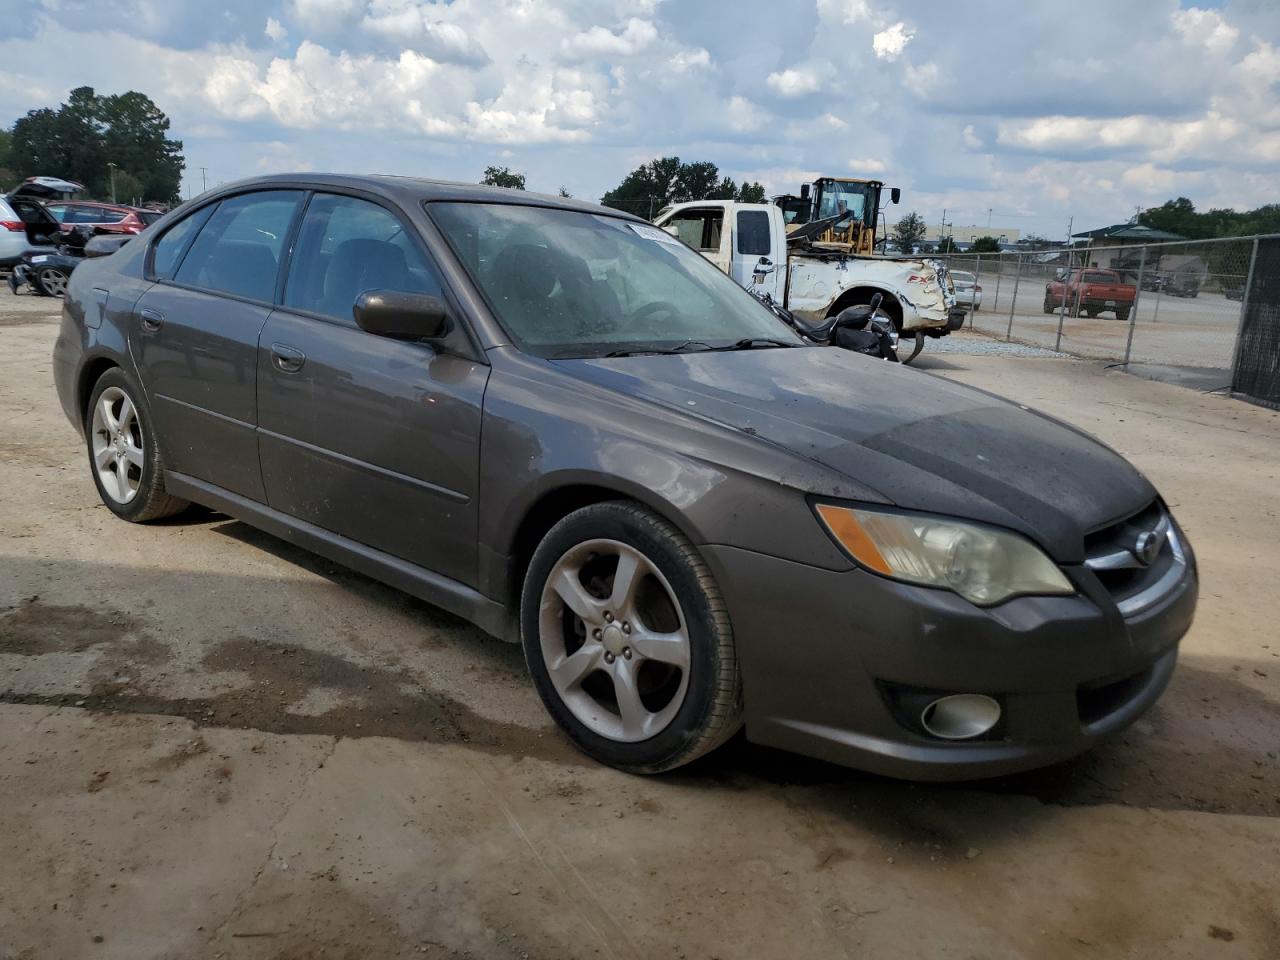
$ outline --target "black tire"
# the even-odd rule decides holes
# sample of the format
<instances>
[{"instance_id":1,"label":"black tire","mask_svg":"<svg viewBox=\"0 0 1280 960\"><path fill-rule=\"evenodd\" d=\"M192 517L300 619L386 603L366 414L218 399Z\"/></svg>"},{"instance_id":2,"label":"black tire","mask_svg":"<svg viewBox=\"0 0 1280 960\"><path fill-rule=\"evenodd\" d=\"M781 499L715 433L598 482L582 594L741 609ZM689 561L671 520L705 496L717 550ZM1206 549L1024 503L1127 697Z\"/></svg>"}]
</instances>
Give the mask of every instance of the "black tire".
<instances>
[{"instance_id":1,"label":"black tire","mask_svg":"<svg viewBox=\"0 0 1280 960\"><path fill-rule=\"evenodd\" d=\"M163 485L164 462L150 421L149 410L143 401L143 392L121 368L113 367L105 372L94 384L85 411L85 440L91 475L103 502L117 517L130 522L141 523L175 515L189 507L189 501L169 495ZM137 483L137 491L127 503L118 502L105 488L94 458L95 429L93 413L104 393L113 388L123 392L134 407L138 434L141 440L143 461Z\"/></svg>"},{"instance_id":2,"label":"black tire","mask_svg":"<svg viewBox=\"0 0 1280 960\"><path fill-rule=\"evenodd\" d=\"M546 709L579 749L597 761L631 773L652 774L679 767L714 749L733 735L742 724L742 688L731 624L723 598L706 564L692 543L672 525L643 506L627 501L608 501L584 507L564 517L547 533L535 551L526 572L521 599L521 635L527 666ZM649 739L625 742L601 735L580 721L567 706L551 679L543 652L540 620L544 588L556 564L573 548L593 540L613 540L639 551L665 577L680 605L689 635L689 666L684 698L668 724Z\"/></svg>"},{"instance_id":3,"label":"black tire","mask_svg":"<svg viewBox=\"0 0 1280 960\"><path fill-rule=\"evenodd\" d=\"M60 298L64 296L69 279L69 272L59 267L42 267L35 272L33 280L40 293L46 296Z\"/></svg>"},{"instance_id":4,"label":"black tire","mask_svg":"<svg viewBox=\"0 0 1280 960\"><path fill-rule=\"evenodd\" d=\"M1096 319L1099 315L1099 311L1092 309L1087 309L1086 312L1087 317L1091 319Z\"/></svg>"},{"instance_id":5,"label":"black tire","mask_svg":"<svg viewBox=\"0 0 1280 960\"><path fill-rule=\"evenodd\" d=\"M1044 300L1043 307L1044 314L1049 315L1055 311L1055 306L1051 303L1050 299L1047 295Z\"/></svg>"},{"instance_id":6,"label":"black tire","mask_svg":"<svg viewBox=\"0 0 1280 960\"><path fill-rule=\"evenodd\" d=\"M1126 322L1129 320L1131 308L1118 308L1116 312L1117 319L1122 322Z\"/></svg>"}]
</instances>

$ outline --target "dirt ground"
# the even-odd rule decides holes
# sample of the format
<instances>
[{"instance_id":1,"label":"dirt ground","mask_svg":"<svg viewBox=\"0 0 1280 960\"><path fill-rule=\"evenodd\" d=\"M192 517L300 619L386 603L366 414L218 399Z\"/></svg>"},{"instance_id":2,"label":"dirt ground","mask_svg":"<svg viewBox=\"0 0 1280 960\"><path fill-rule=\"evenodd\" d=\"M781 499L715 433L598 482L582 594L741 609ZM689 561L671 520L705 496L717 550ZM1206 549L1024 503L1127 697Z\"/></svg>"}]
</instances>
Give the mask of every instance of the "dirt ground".
<instances>
[{"instance_id":1,"label":"dirt ground","mask_svg":"<svg viewBox=\"0 0 1280 960\"><path fill-rule=\"evenodd\" d=\"M56 403L48 358L57 328L47 302L0 296L0 959L23 958L611 958L1273 958L1280 954L1280 523L1280 415L1072 360L925 354L923 369L1011 396L1092 430L1133 459L1167 495L1200 555L1203 602L1169 693L1128 733L1074 762L1003 781L944 786L894 782L736 742L678 774L640 780L584 761L550 725L527 682L520 652L412 599L209 511L150 527L122 524L97 502L82 449Z\"/></svg>"}]
</instances>

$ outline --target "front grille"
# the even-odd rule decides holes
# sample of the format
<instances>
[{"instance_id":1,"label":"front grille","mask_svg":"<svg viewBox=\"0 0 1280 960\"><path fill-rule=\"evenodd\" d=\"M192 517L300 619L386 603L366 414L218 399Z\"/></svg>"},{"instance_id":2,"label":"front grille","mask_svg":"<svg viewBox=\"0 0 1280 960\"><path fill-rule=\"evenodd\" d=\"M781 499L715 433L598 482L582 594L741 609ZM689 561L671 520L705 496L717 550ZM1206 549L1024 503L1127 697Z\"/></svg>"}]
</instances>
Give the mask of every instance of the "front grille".
<instances>
[{"instance_id":1,"label":"front grille","mask_svg":"<svg viewBox=\"0 0 1280 960\"><path fill-rule=\"evenodd\" d=\"M1088 535L1085 540L1085 564L1115 601L1123 616L1132 616L1159 602L1179 581L1186 564L1184 552L1177 532L1167 511L1157 500L1134 515Z\"/></svg>"}]
</instances>

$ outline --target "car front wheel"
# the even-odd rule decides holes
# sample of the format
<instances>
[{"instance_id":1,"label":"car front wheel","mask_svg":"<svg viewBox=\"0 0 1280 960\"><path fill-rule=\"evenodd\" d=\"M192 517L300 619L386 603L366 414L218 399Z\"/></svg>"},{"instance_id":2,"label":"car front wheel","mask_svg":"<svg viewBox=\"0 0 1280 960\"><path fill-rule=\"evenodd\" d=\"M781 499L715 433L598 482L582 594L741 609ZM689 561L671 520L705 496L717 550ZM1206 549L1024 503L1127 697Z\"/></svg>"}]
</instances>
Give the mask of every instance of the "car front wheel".
<instances>
[{"instance_id":1,"label":"car front wheel","mask_svg":"<svg viewBox=\"0 0 1280 960\"><path fill-rule=\"evenodd\" d=\"M91 472L102 501L117 516L131 522L143 522L175 514L189 506L187 501L168 495L163 484L163 463L155 437L139 399L141 394L130 378L119 368L114 368L101 375L91 392L86 419L86 436Z\"/></svg>"},{"instance_id":2,"label":"car front wheel","mask_svg":"<svg viewBox=\"0 0 1280 960\"><path fill-rule=\"evenodd\" d=\"M585 753L603 763L635 773L656 773L688 763L727 740L741 725L742 703L741 684L729 616L714 580L696 548L672 524L637 504L617 501L591 505L568 515L550 530L535 551L526 575L521 602L521 635L528 666L542 700L556 722Z\"/></svg>"}]
</instances>

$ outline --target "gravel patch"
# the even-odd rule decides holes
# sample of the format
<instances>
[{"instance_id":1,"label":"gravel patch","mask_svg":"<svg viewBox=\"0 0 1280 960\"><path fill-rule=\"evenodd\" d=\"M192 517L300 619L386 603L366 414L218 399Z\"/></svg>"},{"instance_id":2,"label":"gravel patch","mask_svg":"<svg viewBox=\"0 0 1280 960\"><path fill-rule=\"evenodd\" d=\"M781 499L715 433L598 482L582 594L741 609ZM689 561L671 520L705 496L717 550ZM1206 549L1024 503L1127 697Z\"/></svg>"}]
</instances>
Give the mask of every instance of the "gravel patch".
<instances>
[{"instance_id":1,"label":"gravel patch","mask_svg":"<svg viewBox=\"0 0 1280 960\"><path fill-rule=\"evenodd\" d=\"M1064 358L1069 355L1045 348L995 339L985 336L961 331L942 338L927 341L923 355L932 354L956 354L998 356Z\"/></svg>"}]
</instances>

